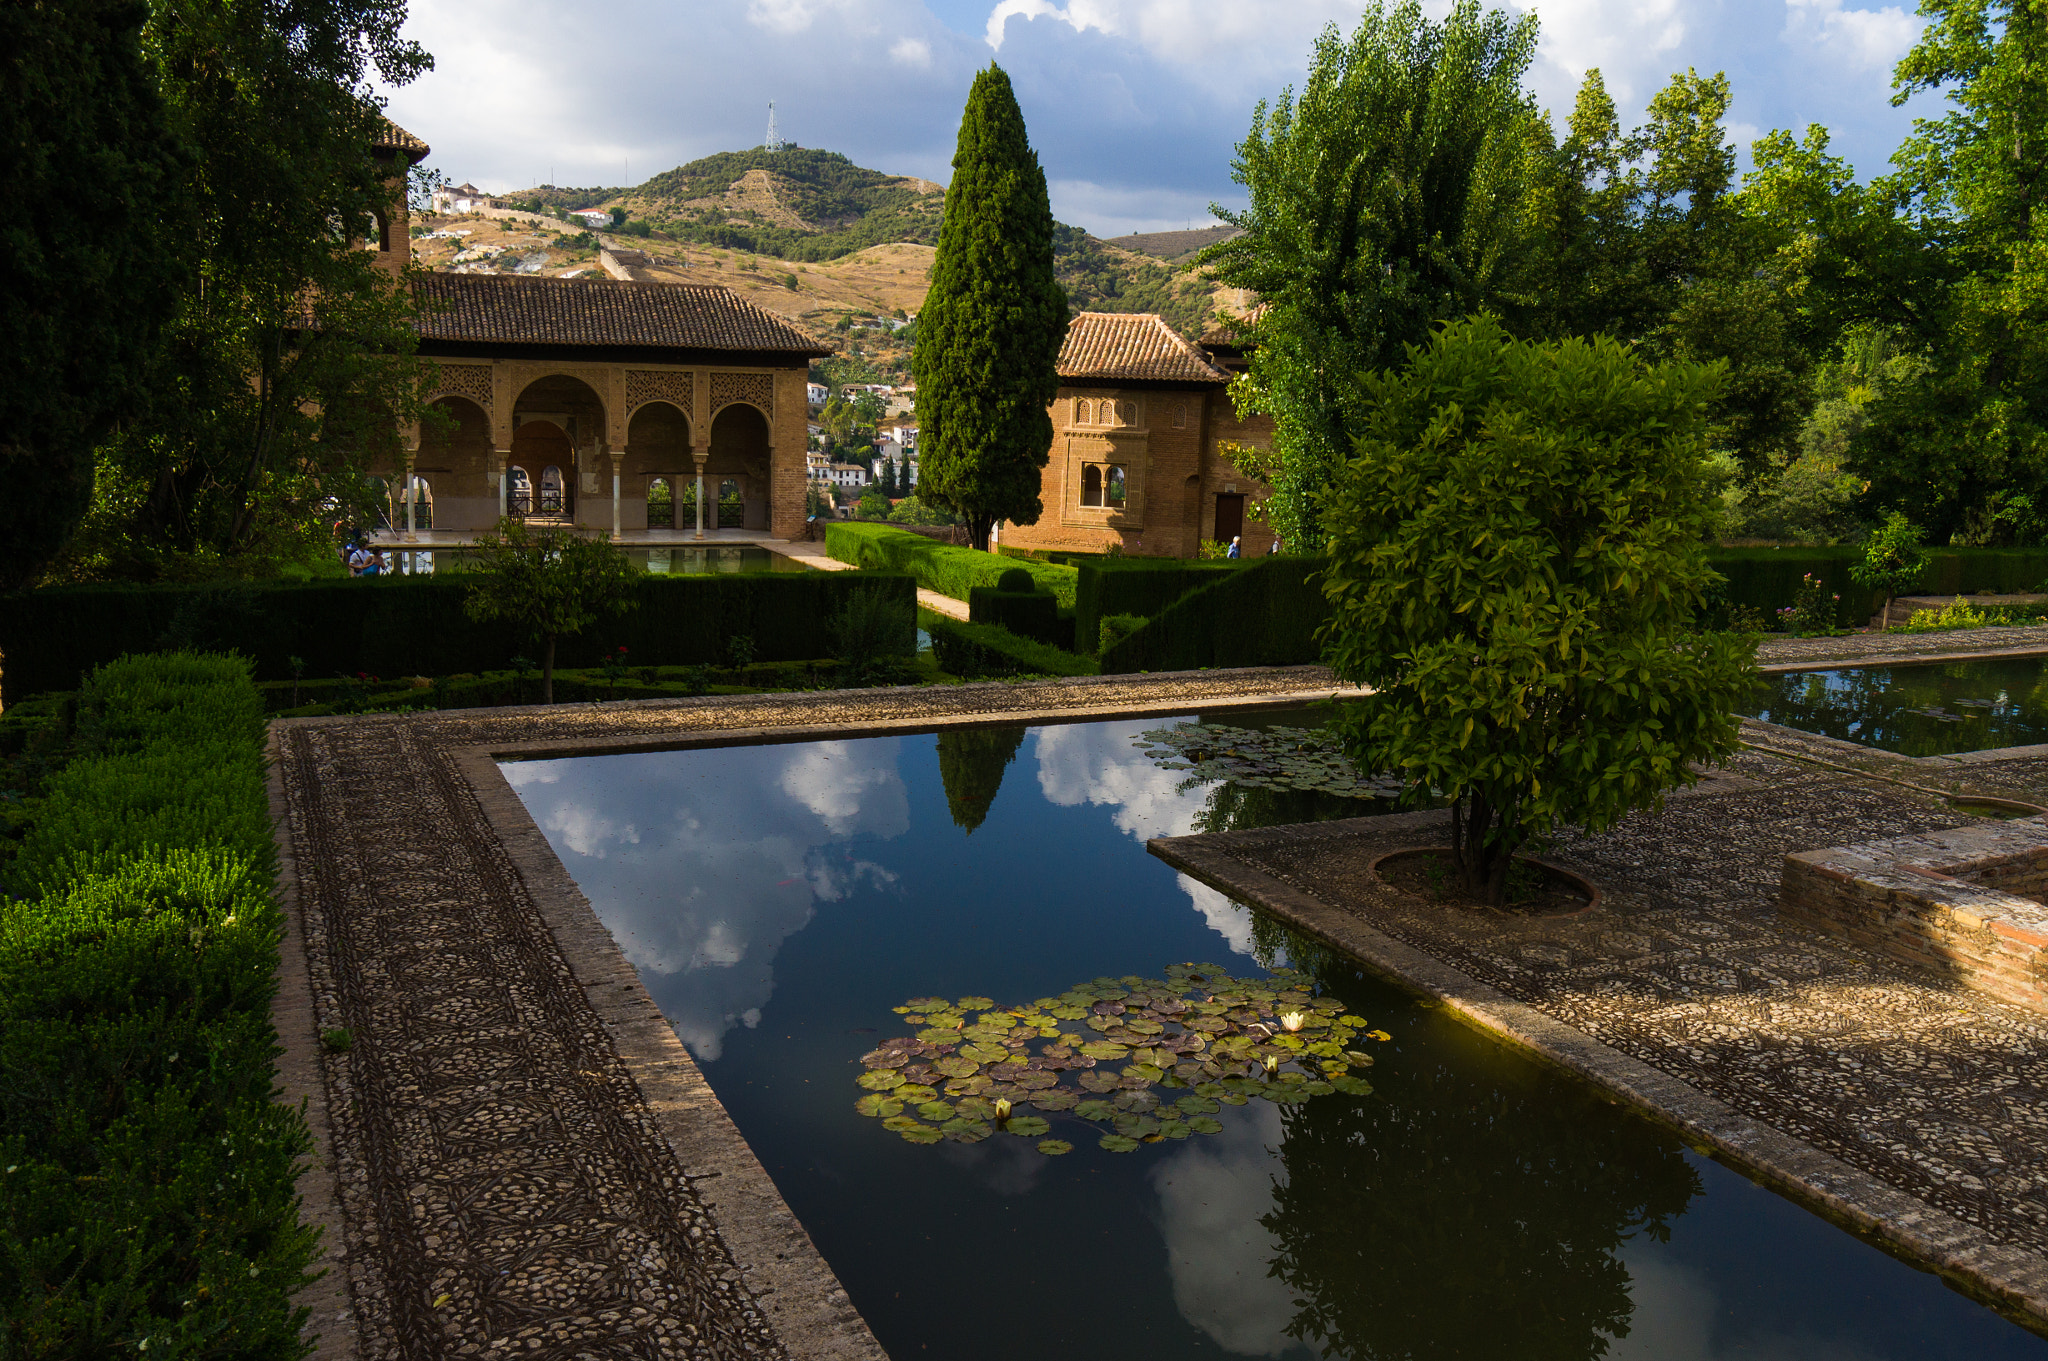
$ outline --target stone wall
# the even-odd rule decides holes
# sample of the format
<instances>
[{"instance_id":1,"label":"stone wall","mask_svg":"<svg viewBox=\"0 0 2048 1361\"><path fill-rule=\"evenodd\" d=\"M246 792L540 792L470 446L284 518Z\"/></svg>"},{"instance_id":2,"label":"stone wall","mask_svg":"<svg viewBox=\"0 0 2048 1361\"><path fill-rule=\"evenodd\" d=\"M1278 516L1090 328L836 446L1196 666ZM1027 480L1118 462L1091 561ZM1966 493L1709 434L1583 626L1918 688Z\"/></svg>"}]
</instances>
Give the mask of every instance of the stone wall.
<instances>
[{"instance_id":1,"label":"stone wall","mask_svg":"<svg viewBox=\"0 0 2048 1361\"><path fill-rule=\"evenodd\" d=\"M2020 895L2048 889L2048 819L2028 819L1787 855L1781 878L1781 910L1787 915L2017 1005L2048 1013L2048 905Z\"/></svg>"}]
</instances>

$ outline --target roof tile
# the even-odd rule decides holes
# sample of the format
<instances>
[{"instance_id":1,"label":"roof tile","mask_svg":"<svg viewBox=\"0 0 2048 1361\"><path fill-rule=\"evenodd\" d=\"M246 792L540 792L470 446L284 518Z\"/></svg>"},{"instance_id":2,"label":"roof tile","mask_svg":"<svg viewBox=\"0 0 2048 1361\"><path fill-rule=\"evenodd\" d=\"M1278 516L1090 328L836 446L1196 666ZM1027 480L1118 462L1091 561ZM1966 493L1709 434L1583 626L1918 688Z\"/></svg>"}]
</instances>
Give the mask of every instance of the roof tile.
<instances>
[{"instance_id":1,"label":"roof tile","mask_svg":"<svg viewBox=\"0 0 2048 1361\"><path fill-rule=\"evenodd\" d=\"M1056 365L1061 379L1070 383L1129 381L1227 382L1230 375L1214 366L1167 325L1159 315L1082 312L1072 319Z\"/></svg>"},{"instance_id":2,"label":"roof tile","mask_svg":"<svg viewBox=\"0 0 2048 1361\"><path fill-rule=\"evenodd\" d=\"M419 333L428 340L509 344L630 346L776 352L820 356L833 352L811 335L722 287L651 282L435 273L416 276L413 286Z\"/></svg>"}]
</instances>

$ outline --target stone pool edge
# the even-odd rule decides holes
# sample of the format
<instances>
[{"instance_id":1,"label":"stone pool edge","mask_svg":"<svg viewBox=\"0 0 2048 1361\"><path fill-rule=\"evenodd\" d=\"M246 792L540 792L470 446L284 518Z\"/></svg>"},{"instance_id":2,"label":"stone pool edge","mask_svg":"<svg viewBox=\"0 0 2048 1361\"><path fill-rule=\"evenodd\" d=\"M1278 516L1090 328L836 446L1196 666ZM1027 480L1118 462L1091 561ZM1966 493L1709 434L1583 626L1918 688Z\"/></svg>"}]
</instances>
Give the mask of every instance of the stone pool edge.
<instances>
[{"instance_id":1,"label":"stone pool edge","mask_svg":"<svg viewBox=\"0 0 2048 1361\"><path fill-rule=\"evenodd\" d=\"M1739 1111L1663 1071L1623 1053L1243 861L1232 848L1277 841L1325 839L1365 829L1396 830L1404 822L1420 830L1442 820L1441 813L1420 813L1150 840L1147 851L1174 868L1242 902L1257 906L1403 986L1436 999L1465 1023L1538 1056L1612 1093L1648 1117L1707 1147L1743 1174L1865 1236L2038 1332L2048 1333L2048 1258L1996 1242L1988 1234Z\"/></svg>"}]
</instances>

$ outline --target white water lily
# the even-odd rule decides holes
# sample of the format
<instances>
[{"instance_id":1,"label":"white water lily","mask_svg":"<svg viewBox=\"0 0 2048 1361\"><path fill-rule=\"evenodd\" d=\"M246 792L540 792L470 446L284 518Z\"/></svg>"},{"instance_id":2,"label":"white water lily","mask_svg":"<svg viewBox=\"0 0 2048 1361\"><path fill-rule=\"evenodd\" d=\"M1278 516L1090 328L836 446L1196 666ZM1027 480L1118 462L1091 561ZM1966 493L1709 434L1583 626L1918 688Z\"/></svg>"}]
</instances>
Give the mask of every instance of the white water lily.
<instances>
[{"instance_id":1,"label":"white water lily","mask_svg":"<svg viewBox=\"0 0 2048 1361\"><path fill-rule=\"evenodd\" d=\"M1278 1019L1284 1030L1291 1033L1301 1030L1305 1021L1305 1014L1299 1011L1290 1011L1280 1015Z\"/></svg>"},{"instance_id":2,"label":"white water lily","mask_svg":"<svg viewBox=\"0 0 2048 1361\"><path fill-rule=\"evenodd\" d=\"M997 1098L994 1103L995 1113L997 1121L1006 1121L1011 1114L1012 1104L1008 1098Z\"/></svg>"},{"instance_id":3,"label":"white water lily","mask_svg":"<svg viewBox=\"0 0 2048 1361\"><path fill-rule=\"evenodd\" d=\"M1264 1055L1263 1062L1265 1070L1269 1075L1277 1071L1280 1061L1277 1055Z\"/></svg>"}]
</instances>

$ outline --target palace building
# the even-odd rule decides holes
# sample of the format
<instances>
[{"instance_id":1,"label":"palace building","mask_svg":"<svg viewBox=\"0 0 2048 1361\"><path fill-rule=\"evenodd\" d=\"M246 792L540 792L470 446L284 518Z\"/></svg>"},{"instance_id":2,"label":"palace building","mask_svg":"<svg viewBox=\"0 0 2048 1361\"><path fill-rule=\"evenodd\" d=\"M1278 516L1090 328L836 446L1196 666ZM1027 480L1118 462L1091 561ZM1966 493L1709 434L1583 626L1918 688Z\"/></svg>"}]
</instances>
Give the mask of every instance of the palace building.
<instances>
[{"instance_id":1,"label":"palace building","mask_svg":"<svg viewBox=\"0 0 2048 1361\"><path fill-rule=\"evenodd\" d=\"M1191 345L1155 314L1080 313L1072 320L1057 362L1061 386L1051 408L1054 440L1041 482L1042 513L1034 526L1001 525L998 542L1017 548L1103 553L1115 546L1132 555L1195 557L1201 541L1240 538L1244 556L1265 554L1274 542L1270 527L1246 514L1270 489L1235 469L1221 451L1231 442L1267 447L1273 435L1270 417L1238 418L1226 387L1244 363L1242 346L1230 331L1214 327Z\"/></svg>"},{"instance_id":2,"label":"palace building","mask_svg":"<svg viewBox=\"0 0 2048 1361\"><path fill-rule=\"evenodd\" d=\"M413 274L421 355L434 361L438 388L431 401L450 418L446 429L415 425L403 439L402 464L373 469L429 503L435 532L487 530L504 514L535 517L608 531L709 528L691 522L649 526L649 507L687 506L692 486L700 516L737 500L743 528L782 538L799 537L805 526L808 362L832 351L805 332L723 288L649 282L488 275ZM403 277L410 266L410 221L401 191L374 244L380 264ZM429 154L426 144L392 124L376 150L390 165L394 187L402 189L405 171Z\"/></svg>"}]
</instances>

